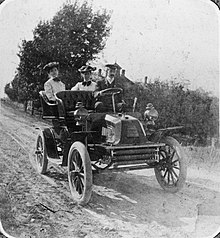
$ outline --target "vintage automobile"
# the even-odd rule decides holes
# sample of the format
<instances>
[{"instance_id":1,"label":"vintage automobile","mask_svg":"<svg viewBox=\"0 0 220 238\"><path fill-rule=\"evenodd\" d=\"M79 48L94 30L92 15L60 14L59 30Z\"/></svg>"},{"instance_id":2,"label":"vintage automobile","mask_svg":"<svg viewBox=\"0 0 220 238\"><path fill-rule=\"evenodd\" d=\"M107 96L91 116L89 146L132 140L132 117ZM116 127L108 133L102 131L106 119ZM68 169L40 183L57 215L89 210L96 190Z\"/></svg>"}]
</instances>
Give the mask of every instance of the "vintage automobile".
<instances>
[{"instance_id":1,"label":"vintage automobile","mask_svg":"<svg viewBox=\"0 0 220 238\"><path fill-rule=\"evenodd\" d=\"M67 166L69 186L73 198L76 203L83 205L88 203L92 195L93 173L105 171L121 171L147 169L151 168L155 170L156 179L164 190L174 193L180 190L185 183L187 171L186 162L186 157L183 150L177 140L170 136L171 132L179 127L165 128L154 131L148 129L149 124L153 125L158 115L156 110L149 110L145 112L145 119L148 121L142 122L134 117L134 109L130 112L117 112L115 100L115 96L123 91L119 88L107 89L102 91L102 95L108 97L112 97L112 110L105 112L97 112L94 107L95 103L95 99L92 92L84 91L63 91L56 94L57 102L54 104L49 103L44 91L40 91L40 98L43 110L43 119L53 119L53 126L45 128L41 128L36 143L36 162L39 173L44 174L47 172L48 161L63 166Z\"/></svg>"}]
</instances>

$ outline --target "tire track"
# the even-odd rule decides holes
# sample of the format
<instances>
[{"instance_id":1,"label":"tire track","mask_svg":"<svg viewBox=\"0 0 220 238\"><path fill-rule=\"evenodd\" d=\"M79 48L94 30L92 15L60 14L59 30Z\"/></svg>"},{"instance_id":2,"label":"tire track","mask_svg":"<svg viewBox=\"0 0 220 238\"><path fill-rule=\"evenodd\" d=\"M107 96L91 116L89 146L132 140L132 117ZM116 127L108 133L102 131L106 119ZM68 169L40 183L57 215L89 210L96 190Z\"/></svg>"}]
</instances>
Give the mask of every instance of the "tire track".
<instances>
[{"instance_id":1,"label":"tire track","mask_svg":"<svg viewBox=\"0 0 220 238\"><path fill-rule=\"evenodd\" d=\"M0 148L0 154L3 158L4 155L4 157L7 162L8 163L4 163L7 168L14 171L12 172L15 174L19 172L24 177L29 185L33 183L31 182L30 182L34 177L38 177L43 178L47 185L51 185L60 193L64 193L63 188L66 188L63 182L61 181L56 182L56 180L49 177L45 175L41 175L37 173L35 163L32 157L32 150L31 152L24 143L24 141L18 139L16 135L11 133L5 132L2 129L2 133L6 135L17 144L17 150L18 154L15 157L19 156L19 152L25 155L29 160L32 166L26 164L24 168L24 161L16 160L15 163L12 163L11 157L6 155L4 151ZM58 169L54 166L52 166L53 170L55 170L59 173L63 171L64 170ZM19 169L22 167L25 169L25 171ZM41 185L39 185L38 188L40 190ZM15 148L16 144L12 146ZM21 150L18 150L20 146ZM70 195L67 197L71 197ZM28 173L26 172L29 171Z\"/></svg>"},{"instance_id":2,"label":"tire track","mask_svg":"<svg viewBox=\"0 0 220 238\"><path fill-rule=\"evenodd\" d=\"M36 164L34 158L35 157L34 150L35 146L31 146L33 141L35 142L36 141L37 135L36 138L32 138L32 142L28 141L27 142L27 138L21 138L18 129L17 131L11 123L11 128L7 132L1 128L0 127L1 132L7 135L18 144L25 154L27 155L32 166L35 170L35 173L46 181L49 186L56 187L56 188L59 192L65 194L68 198L72 200L72 197L69 191L69 187L67 182L59 179L58 181L54 178L50 177L46 175L41 175L37 173ZM48 167L51 166L53 174L57 173L57 175L61 174L65 174L66 172L64 168L61 168L55 165L51 165L49 162ZM37 134L36 130L36 126L34 126L35 130L33 130L33 127L25 125L23 127L23 125L26 121L22 119L18 120L16 117L16 121L17 121L23 124L19 128L20 130L25 128L24 132L28 129ZM0 125L1 124L3 128L7 128L6 127L1 121ZM10 117L14 119L14 115L10 115ZM43 123L43 126L47 125L48 127L48 124ZM15 133L11 131L16 131L16 133Z\"/></svg>"},{"instance_id":3,"label":"tire track","mask_svg":"<svg viewBox=\"0 0 220 238\"><path fill-rule=\"evenodd\" d=\"M68 184L65 180L63 176L66 172L65 168L54 166L48 168L48 176L37 173L33 154L33 144L37 137L36 124L43 128L49 125L37 120L27 118L19 112L11 110L5 107L1 108L0 119L0 162L5 168L4 173L7 173L4 180L7 188L11 194L13 199L13 203L16 208L15 218L19 220L19 225L20 229L26 232L24 237L45 237L38 233L33 235L28 231L34 231L41 230L42 223L51 226L46 237L83 237L87 234L91 237L105 237L118 238L120 237L117 231L110 231L104 227L102 223L93 218L85 209L75 204L70 193ZM24 217L28 217L28 221L24 220ZM58 180L56 177L62 174ZM20 222L20 216L22 219ZM46 226L44 229L47 230Z\"/></svg>"},{"instance_id":4,"label":"tire track","mask_svg":"<svg viewBox=\"0 0 220 238\"><path fill-rule=\"evenodd\" d=\"M0 148L0 160L1 164L4 169L3 173L0 174L4 178L3 183L6 187L10 194L12 201L13 207L16 207L15 218L17 221L20 216L28 216L31 218L28 220L34 219L35 221L35 217L39 216L44 219L48 216L48 213L54 213L57 217L59 213L61 214L70 214L67 216L73 218L76 214L80 214L74 206L72 202L71 195L67 196L68 194L64 187L54 181L56 186L51 185L48 181L49 180L44 178L47 176L41 176L34 170L30 164L26 163L29 156L26 146L22 144L21 140L18 140L16 136L11 133L7 133L1 130L1 135L4 139L4 146ZM13 237L6 233L2 225L2 229L0 232L8 238ZM10 148L7 148L6 144L10 144ZM26 201L29 203L26 206ZM12 148L15 150L8 150Z\"/></svg>"}]
</instances>

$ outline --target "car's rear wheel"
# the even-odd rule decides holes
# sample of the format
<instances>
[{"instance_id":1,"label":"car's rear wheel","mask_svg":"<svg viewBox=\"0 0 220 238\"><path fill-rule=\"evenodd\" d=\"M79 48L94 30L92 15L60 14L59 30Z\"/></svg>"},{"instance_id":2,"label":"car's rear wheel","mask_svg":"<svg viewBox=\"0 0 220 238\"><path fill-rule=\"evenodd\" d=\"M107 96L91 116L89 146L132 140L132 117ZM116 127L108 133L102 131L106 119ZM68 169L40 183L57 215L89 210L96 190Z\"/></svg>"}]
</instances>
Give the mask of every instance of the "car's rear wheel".
<instances>
[{"instance_id":1,"label":"car's rear wheel","mask_svg":"<svg viewBox=\"0 0 220 238\"><path fill-rule=\"evenodd\" d=\"M40 132L37 138L35 154L35 158L37 170L40 174L45 174L47 170L48 162L46 151L45 145L45 141L44 136L42 132Z\"/></svg>"},{"instance_id":2,"label":"car's rear wheel","mask_svg":"<svg viewBox=\"0 0 220 238\"><path fill-rule=\"evenodd\" d=\"M175 138L169 136L162 139L161 142L165 143L165 146L160 149L159 154L159 162L157 166L154 168L155 172L156 178L161 187L166 191L173 193L174 193L180 190L184 185L186 179L187 171L187 165L186 156L181 146Z\"/></svg>"},{"instance_id":3,"label":"car's rear wheel","mask_svg":"<svg viewBox=\"0 0 220 238\"><path fill-rule=\"evenodd\" d=\"M89 201L91 197L92 191L92 170L90 158L86 148L85 145L80 142L74 142L71 147L69 151L68 158L68 176L69 184L71 192L73 198L78 204L82 205L86 205Z\"/></svg>"}]
</instances>

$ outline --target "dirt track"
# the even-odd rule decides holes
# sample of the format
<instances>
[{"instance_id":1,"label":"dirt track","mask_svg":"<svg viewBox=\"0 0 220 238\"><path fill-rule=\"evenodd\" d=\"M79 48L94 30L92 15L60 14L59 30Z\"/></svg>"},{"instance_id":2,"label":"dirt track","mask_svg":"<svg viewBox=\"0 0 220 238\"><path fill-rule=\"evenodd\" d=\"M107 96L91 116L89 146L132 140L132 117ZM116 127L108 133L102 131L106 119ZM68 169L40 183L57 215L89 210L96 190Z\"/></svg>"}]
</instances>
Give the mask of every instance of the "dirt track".
<instances>
[{"instance_id":1,"label":"dirt track","mask_svg":"<svg viewBox=\"0 0 220 238\"><path fill-rule=\"evenodd\" d=\"M48 176L40 176L34 168L33 152L37 133L36 127L47 125L41 121L2 105L0 115L0 215L3 225L7 232L17 237L79 237L94 238L99 237L116 238L120 237L143 238L173 237L178 238L188 237L192 238L211 237L220 227L220 175L212 174L207 170L189 167L187 183L180 193L170 194L163 191L157 182L152 169L126 173L115 173L95 175L93 193L91 202L85 208L74 205L70 195L65 168L49 166Z\"/></svg>"}]
</instances>

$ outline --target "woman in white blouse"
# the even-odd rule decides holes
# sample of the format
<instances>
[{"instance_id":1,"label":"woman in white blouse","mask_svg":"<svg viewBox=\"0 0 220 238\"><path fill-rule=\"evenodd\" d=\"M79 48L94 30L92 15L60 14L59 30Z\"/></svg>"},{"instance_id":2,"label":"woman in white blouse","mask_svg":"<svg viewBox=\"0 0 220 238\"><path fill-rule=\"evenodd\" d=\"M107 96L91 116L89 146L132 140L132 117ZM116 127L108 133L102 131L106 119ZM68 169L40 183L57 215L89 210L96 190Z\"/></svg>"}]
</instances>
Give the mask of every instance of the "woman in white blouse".
<instances>
[{"instance_id":1,"label":"woman in white blouse","mask_svg":"<svg viewBox=\"0 0 220 238\"><path fill-rule=\"evenodd\" d=\"M64 91L65 89L65 84L61 82L60 78L57 76L59 76L59 72L58 69L59 63L57 62L51 62L47 64L43 68L48 74L49 79L45 82L44 87L44 88L46 95L50 102L54 102L56 101L55 97L55 93L56 93L60 91Z\"/></svg>"},{"instance_id":2,"label":"woman in white blouse","mask_svg":"<svg viewBox=\"0 0 220 238\"><path fill-rule=\"evenodd\" d=\"M83 82L78 82L74 87L73 86L71 90L75 91L79 90L77 91L95 91L97 87L97 84L91 80L91 72L96 70L96 68L95 67L87 66L82 66L79 70L79 71L81 74L83 78Z\"/></svg>"}]
</instances>

